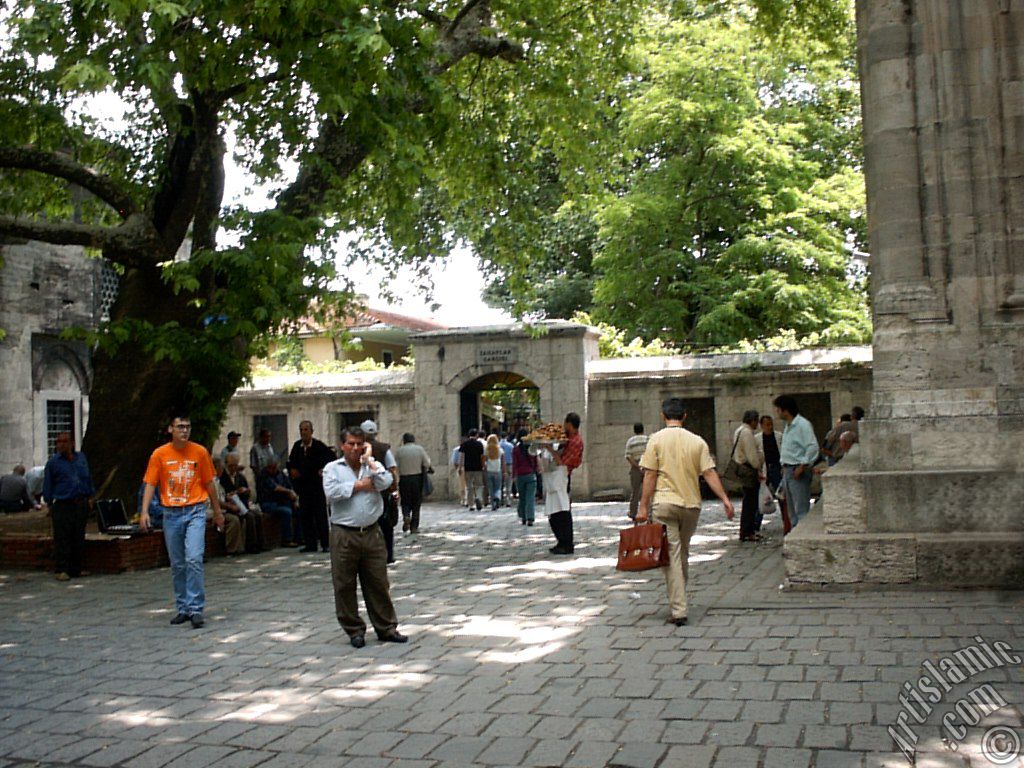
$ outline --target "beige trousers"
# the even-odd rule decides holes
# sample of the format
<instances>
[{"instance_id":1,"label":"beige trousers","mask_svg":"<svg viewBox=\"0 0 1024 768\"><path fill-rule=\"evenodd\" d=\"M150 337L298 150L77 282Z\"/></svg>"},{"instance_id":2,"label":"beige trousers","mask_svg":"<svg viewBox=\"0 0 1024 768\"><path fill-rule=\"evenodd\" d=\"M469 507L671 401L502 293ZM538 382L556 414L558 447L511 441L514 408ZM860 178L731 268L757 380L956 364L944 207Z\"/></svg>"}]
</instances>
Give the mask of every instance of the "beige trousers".
<instances>
[{"instance_id":1,"label":"beige trousers","mask_svg":"<svg viewBox=\"0 0 1024 768\"><path fill-rule=\"evenodd\" d=\"M672 504L654 503L652 514L654 521L666 525L669 548L669 565L663 569L667 588L672 619L687 617L686 585L688 580L688 562L691 537L696 529L701 509L684 507Z\"/></svg>"}]
</instances>

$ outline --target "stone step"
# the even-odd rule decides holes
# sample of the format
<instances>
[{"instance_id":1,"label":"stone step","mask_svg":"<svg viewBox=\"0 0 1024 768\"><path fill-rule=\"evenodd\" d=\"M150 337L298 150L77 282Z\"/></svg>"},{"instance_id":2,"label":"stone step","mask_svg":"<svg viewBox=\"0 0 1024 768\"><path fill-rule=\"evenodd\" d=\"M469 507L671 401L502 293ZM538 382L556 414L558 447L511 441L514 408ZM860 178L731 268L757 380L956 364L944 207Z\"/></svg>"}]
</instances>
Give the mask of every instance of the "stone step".
<instances>
[{"instance_id":1,"label":"stone step","mask_svg":"<svg viewBox=\"0 0 1024 768\"><path fill-rule=\"evenodd\" d=\"M880 533L828 533L820 510L814 509L785 539L783 550L787 587L837 584L887 584L914 583L931 586L969 587L988 586L1018 589L1024 587L1024 533L1018 532Z\"/></svg>"}]
</instances>

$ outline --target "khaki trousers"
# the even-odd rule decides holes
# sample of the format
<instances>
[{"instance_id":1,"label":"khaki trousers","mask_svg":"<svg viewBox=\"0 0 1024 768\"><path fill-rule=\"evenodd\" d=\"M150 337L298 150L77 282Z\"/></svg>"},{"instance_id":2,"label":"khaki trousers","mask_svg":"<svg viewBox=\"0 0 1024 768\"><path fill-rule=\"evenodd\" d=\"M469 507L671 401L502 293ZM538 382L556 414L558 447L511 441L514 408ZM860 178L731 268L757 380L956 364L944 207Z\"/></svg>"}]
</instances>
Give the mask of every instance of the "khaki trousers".
<instances>
[{"instance_id":1,"label":"khaki trousers","mask_svg":"<svg viewBox=\"0 0 1024 768\"><path fill-rule=\"evenodd\" d=\"M387 552L381 528L375 524L362 531L350 530L332 524L330 530L330 545L331 567L337 619L340 625L349 636L366 633L366 625L359 615L356 588L357 576L361 588L368 615L376 633L380 637L397 628L398 622L391 598L387 570Z\"/></svg>"},{"instance_id":2,"label":"khaki trousers","mask_svg":"<svg viewBox=\"0 0 1024 768\"><path fill-rule=\"evenodd\" d=\"M665 503L654 503L652 511L653 521L666 525L669 548L669 565L663 569L667 588L672 619L687 617L686 585L688 580L688 564L690 541L698 523L700 508L691 508Z\"/></svg>"}]
</instances>

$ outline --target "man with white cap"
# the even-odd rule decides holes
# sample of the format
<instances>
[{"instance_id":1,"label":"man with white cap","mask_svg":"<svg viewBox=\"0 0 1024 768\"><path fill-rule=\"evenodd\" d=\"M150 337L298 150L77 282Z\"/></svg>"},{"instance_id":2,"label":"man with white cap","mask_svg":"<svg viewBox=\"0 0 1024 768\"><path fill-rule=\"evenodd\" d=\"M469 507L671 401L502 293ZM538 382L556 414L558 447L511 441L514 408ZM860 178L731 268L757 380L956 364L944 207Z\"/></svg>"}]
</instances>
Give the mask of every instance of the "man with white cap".
<instances>
[{"instance_id":1,"label":"man with white cap","mask_svg":"<svg viewBox=\"0 0 1024 768\"><path fill-rule=\"evenodd\" d=\"M377 440L378 429L375 421L367 419L359 426L366 435L366 442L372 446L374 459L385 467L393 478L393 483L381 493L384 504L384 511L378 520L383 534L387 550L387 564L394 563L394 528L398 520L398 495L397 490L399 481L397 463L389 444Z\"/></svg>"}]
</instances>

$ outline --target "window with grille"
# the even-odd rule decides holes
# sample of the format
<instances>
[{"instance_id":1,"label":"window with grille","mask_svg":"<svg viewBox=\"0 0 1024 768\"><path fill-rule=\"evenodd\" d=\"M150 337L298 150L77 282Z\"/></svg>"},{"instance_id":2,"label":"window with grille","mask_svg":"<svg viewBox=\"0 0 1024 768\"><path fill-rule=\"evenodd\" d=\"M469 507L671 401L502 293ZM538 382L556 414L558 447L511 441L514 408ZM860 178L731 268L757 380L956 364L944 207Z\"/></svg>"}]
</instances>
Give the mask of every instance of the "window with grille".
<instances>
[{"instance_id":1,"label":"window with grille","mask_svg":"<svg viewBox=\"0 0 1024 768\"><path fill-rule=\"evenodd\" d=\"M75 402L71 400L47 400L46 407L47 442L48 455L53 455L56 450L55 445L56 437L63 432L71 433L74 447L75 425Z\"/></svg>"}]
</instances>

